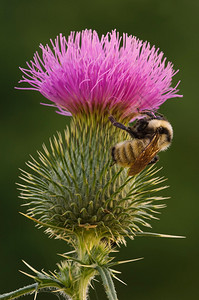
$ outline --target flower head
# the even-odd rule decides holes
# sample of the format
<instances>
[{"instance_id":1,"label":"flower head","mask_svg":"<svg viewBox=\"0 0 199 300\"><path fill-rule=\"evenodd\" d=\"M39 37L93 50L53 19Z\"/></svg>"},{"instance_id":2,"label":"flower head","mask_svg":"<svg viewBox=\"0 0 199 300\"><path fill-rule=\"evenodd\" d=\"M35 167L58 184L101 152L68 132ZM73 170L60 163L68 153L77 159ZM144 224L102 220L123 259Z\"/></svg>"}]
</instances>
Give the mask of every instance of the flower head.
<instances>
[{"instance_id":1,"label":"flower head","mask_svg":"<svg viewBox=\"0 0 199 300\"><path fill-rule=\"evenodd\" d=\"M85 30L81 32L71 32L68 40L61 34L55 39L54 43L51 39L51 47L40 45L42 52L42 57L36 52L32 61L26 63L29 68L20 68L25 75L18 83L27 83L32 86L22 89L30 89L39 91L45 97L54 103L53 105L58 108L59 113L66 115L76 115L80 113L90 113L95 112L104 114L105 112L112 113L116 112L121 117L132 117L134 112L145 109L158 109L160 105L170 98L175 97L181 97L177 93L177 85L172 88L171 85L172 77L177 73L173 70L173 66L169 61L166 65L166 58L163 59L163 53L147 42L143 42L135 37L124 34L122 38L117 31L113 31L104 35L100 39L96 31L89 30Z\"/></svg>"},{"instance_id":2,"label":"flower head","mask_svg":"<svg viewBox=\"0 0 199 300\"><path fill-rule=\"evenodd\" d=\"M66 130L63 136L59 133L50 140L50 150L43 144L43 151L39 153L39 160L32 159L27 163L29 171L22 171L21 177L24 181L20 188L21 192L20 198L25 199L28 208L27 215L37 223L47 229L46 233L52 236L69 240L74 244L74 236L88 235L92 235L91 244L96 238L101 240L102 238L116 242L125 242L125 236L133 237L142 231L142 227L150 228L150 219L155 219L159 209L166 207L160 200L166 199L155 194L166 187L159 186L164 181L163 177L153 176L157 173L156 169L150 168L135 176L129 177L126 169L119 168L115 165L111 167L111 162L110 149L116 142L127 138L127 134L118 130L109 122L105 123L101 123L88 118L83 122L79 117L74 117L70 125Z\"/></svg>"}]
</instances>

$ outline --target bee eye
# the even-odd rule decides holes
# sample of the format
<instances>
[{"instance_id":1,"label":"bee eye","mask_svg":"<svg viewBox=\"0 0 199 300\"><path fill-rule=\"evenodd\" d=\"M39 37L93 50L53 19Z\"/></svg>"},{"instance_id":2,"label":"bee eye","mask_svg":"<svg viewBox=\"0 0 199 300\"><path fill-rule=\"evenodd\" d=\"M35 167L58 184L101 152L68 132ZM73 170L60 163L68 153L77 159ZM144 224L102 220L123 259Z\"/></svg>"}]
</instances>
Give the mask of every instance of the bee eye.
<instances>
[{"instance_id":1,"label":"bee eye","mask_svg":"<svg viewBox=\"0 0 199 300\"><path fill-rule=\"evenodd\" d=\"M162 134L166 133L166 131L164 127L159 127L158 130L159 133Z\"/></svg>"}]
</instances>

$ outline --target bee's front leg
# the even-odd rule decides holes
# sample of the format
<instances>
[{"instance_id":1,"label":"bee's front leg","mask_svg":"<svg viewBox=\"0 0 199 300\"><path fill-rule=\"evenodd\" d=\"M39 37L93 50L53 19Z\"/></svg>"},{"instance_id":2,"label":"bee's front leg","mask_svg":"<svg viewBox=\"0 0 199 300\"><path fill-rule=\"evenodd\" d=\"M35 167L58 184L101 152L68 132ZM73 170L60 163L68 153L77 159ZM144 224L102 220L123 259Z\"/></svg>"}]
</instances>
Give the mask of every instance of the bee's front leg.
<instances>
[{"instance_id":1,"label":"bee's front leg","mask_svg":"<svg viewBox=\"0 0 199 300\"><path fill-rule=\"evenodd\" d=\"M137 135L137 133L135 129L134 131L132 127L127 127L121 123L117 122L114 118L113 116L109 116L109 119L113 125L127 132L131 135L131 137L135 138L139 137Z\"/></svg>"},{"instance_id":2,"label":"bee's front leg","mask_svg":"<svg viewBox=\"0 0 199 300\"><path fill-rule=\"evenodd\" d=\"M142 110L144 111L138 112L142 115L146 115L152 119L154 119L156 116L155 117L156 111L146 110Z\"/></svg>"},{"instance_id":3,"label":"bee's front leg","mask_svg":"<svg viewBox=\"0 0 199 300\"><path fill-rule=\"evenodd\" d=\"M110 116L108 117L112 124L117 127L128 132L129 132L129 128L124 125L123 124L116 121L113 116Z\"/></svg>"}]
</instances>

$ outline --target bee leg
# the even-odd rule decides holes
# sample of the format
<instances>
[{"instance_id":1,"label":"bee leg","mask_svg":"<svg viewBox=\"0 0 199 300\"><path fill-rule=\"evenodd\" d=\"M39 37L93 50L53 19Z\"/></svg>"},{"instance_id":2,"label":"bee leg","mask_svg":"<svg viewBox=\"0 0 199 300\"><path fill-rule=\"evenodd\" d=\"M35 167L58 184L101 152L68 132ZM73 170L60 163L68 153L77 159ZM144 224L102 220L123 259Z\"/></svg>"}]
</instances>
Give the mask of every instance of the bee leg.
<instances>
[{"instance_id":1,"label":"bee leg","mask_svg":"<svg viewBox=\"0 0 199 300\"><path fill-rule=\"evenodd\" d=\"M165 116L164 118L163 114L160 113L156 110L151 111L149 110L144 110L138 113L149 116L151 119L155 119L154 118L156 119L165 120Z\"/></svg>"},{"instance_id":2,"label":"bee leg","mask_svg":"<svg viewBox=\"0 0 199 300\"><path fill-rule=\"evenodd\" d=\"M146 115L153 119L154 119L155 115L156 114L152 111L148 110L144 110L138 113L145 115Z\"/></svg>"},{"instance_id":3,"label":"bee leg","mask_svg":"<svg viewBox=\"0 0 199 300\"><path fill-rule=\"evenodd\" d=\"M133 131L132 127L127 127L121 123L117 122L116 121L113 116L110 116L109 119L113 125L123 130L124 130L129 133L132 137L137 138L137 134L136 131Z\"/></svg>"},{"instance_id":4,"label":"bee leg","mask_svg":"<svg viewBox=\"0 0 199 300\"><path fill-rule=\"evenodd\" d=\"M116 122L116 121L113 116L110 116L108 117L112 124L117 127L128 132L129 132L129 128L122 124L123 123Z\"/></svg>"},{"instance_id":5,"label":"bee leg","mask_svg":"<svg viewBox=\"0 0 199 300\"><path fill-rule=\"evenodd\" d=\"M153 164L155 164L158 160L159 162L159 156L157 154L149 163L148 165Z\"/></svg>"},{"instance_id":6,"label":"bee leg","mask_svg":"<svg viewBox=\"0 0 199 300\"><path fill-rule=\"evenodd\" d=\"M110 167L111 167L116 164L116 161L112 161L110 165Z\"/></svg>"},{"instance_id":7,"label":"bee leg","mask_svg":"<svg viewBox=\"0 0 199 300\"><path fill-rule=\"evenodd\" d=\"M160 117L160 118L164 120L165 119L164 115L156 111L155 114Z\"/></svg>"}]
</instances>

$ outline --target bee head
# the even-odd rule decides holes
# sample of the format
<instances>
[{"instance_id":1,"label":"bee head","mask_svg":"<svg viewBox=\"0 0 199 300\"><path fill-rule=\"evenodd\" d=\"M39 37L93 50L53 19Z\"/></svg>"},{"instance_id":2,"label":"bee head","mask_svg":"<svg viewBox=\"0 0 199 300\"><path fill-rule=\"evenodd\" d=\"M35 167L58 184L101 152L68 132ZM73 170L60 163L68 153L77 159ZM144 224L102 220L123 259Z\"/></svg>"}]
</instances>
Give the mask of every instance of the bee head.
<instances>
[{"instance_id":1,"label":"bee head","mask_svg":"<svg viewBox=\"0 0 199 300\"><path fill-rule=\"evenodd\" d=\"M159 128L160 126L160 132L158 133L163 134L165 130L161 131L162 125L163 127L167 126L168 121L166 119L163 115L159 113L155 113L151 111L144 111L140 114L143 115L144 115L144 117L140 119L138 119L133 127L131 127L135 137L139 139L148 138L152 138Z\"/></svg>"}]
</instances>

